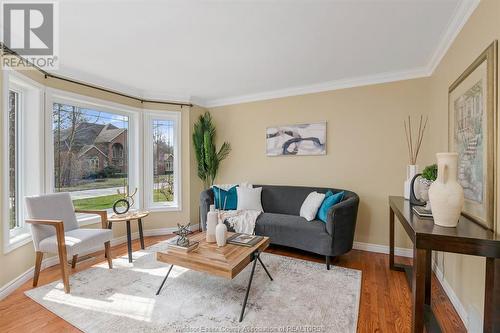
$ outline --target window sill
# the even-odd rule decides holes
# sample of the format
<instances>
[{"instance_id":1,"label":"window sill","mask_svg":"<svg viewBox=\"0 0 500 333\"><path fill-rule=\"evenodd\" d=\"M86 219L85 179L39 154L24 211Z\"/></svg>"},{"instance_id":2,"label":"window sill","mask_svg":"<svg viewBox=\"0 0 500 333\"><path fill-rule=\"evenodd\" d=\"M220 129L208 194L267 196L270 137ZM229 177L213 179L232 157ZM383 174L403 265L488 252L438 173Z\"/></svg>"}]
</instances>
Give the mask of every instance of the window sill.
<instances>
[{"instance_id":1,"label":"window sill","mask_svg":"<svg viewBox=\"0 0 500 333\"><path fill-rule=\"evenodd\" d=\"M168 206L152 206L147 208L148 211L153 212L178 212L182 210L180 206L178 205L170 205Z\"/></svg>"},{"instance_id":2,"label":"window sill","mask_svg":"<svg viewBox=\"0 0 500 333\"><path fill-rule=\"evenodd\" d=\"M4 246L4 254L6 254L22 246L31 242L32 241L31 234L27 231L24 232L19 234L15 236L10 237L9 239Z\"/></svg>"}]
</instances>

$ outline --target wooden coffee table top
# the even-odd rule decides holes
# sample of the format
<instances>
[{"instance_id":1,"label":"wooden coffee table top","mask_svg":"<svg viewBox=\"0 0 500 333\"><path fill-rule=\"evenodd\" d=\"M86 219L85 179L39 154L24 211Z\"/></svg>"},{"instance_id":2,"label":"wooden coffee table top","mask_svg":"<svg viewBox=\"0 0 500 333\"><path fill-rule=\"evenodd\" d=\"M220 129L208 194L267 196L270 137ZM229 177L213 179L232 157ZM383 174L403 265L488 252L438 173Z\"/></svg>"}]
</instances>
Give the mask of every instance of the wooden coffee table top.
<instances>
[{"instance_id":1,"label":"wooden coffee table top","mask_svg":"<svg viewBox=\"0 0 500 333\"><path fill-rule=\"evenodd\" d=\"M188 238L192 241L197 241L200 243L197 249L188 253L180 253L172 251L157 252L157 260L166 263L226 278L232 279L248 265L253 259L253 254L256 250L263 251L267 248L270 242L269 238L265 237L253 247L249 247L230 244L227 244L223 247L218 247L216 243L207 243L205 239L205 232L201 232ZM228 232L227 237L231 236L233 233Z\"/></svg>"}]
</instances>

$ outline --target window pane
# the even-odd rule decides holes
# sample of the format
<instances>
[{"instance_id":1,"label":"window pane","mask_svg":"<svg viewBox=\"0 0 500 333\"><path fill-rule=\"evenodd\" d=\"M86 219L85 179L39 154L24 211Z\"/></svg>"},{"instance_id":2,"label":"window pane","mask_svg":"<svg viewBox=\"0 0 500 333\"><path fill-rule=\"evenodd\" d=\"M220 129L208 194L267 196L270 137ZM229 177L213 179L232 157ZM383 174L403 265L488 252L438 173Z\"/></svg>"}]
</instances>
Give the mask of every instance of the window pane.
<instances>
[{"instance_id":1,"label":"window pane","mask_svg":"<svg viewBox=\"0 0 500 333\"><path fill-rule=\"evenodd\" d=\"M19 94L11 90L9 93L9 140L9 212L9 226L11 230L19 226L19 222L17 217L18 197L17 171L18 147L17 137L18 135L17 131L19 112Z\"/></svg>"},{"instance_id":2,"label":"window pane","mask_svg":"<svg viewBox=\"0 0 500 333\"><path fill-rule=\"evenodd\" d=\"M170 120L153 120L152 124L153 142L153 202L170 202L174 201L174 126L174 122Z\"/></svg>"},{"instance_id":3,"label":"window pane","mask_svg":"<svg viewBox=\"0 0 500 333\"><path fill-rule=\"evenodd\" d=\"M64 104L53 103L54 162L55 192L70 192L76 209L110 209L115 201L122 196L117 194L117 189L123 193L124 189L128 184L128 132L129 120L127 116Z\"/></svg>"}]
</instances>

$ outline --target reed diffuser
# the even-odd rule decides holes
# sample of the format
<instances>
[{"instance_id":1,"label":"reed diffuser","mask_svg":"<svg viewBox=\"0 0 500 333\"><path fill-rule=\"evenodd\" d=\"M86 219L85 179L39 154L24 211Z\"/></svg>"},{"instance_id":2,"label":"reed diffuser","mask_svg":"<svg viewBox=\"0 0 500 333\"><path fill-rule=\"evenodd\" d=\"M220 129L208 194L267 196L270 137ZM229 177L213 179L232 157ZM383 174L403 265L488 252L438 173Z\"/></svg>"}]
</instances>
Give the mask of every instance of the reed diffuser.
<instances>
[{"instance_id":1,"label":"reed diffuser","mask_svg":"<svg viewBox=\"0 0 500 333\"><path fill-rule=\"evenodd\" d=\"M404 183L404 198L409 200L410 196L410 189L411 181L418 172L417 160L420 150L428 121L428 117L424 118L421 114L418 127L418 132L414 136L411 119L409 115L407 120L404 120L404 126L405 132L408 151L409 161L409 165L407 165L407 175L406 179Z\"/></svg>"}]
</instances>

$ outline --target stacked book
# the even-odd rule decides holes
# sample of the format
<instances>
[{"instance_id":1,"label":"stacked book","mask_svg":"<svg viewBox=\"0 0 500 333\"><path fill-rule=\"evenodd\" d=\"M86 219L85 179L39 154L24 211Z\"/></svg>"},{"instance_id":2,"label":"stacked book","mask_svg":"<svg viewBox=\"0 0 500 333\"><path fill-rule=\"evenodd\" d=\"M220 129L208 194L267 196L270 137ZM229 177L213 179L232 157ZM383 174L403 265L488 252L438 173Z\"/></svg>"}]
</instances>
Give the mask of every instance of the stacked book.
<instances>
[{"instance_id":1,"label":"stacked book","mask_svg":"<svg viewBox=\"0 0 500 333\"><path fill-rule=\"evenodd\" d=\"M251 247L255 245L260 242L263 238L262 236L258 236L240 233L235 233L235 234L228 238L227 241L228 244L232 244L237 245Z\"/></svg>"},{"instance_id":2,"label":"stacked book","mask_svg":"<svg viewBox=\"0 0 500 333\"><path fill-rule=\"evenodd\" d=\"M199 244L199 242L188 241L190 243L186 246L179 245L178 246L177 241L179 237L177 236L167 241L168 247L168 251L172 251L180 253L188 253L198 248Z\"/></svg>"}]
</instances>

